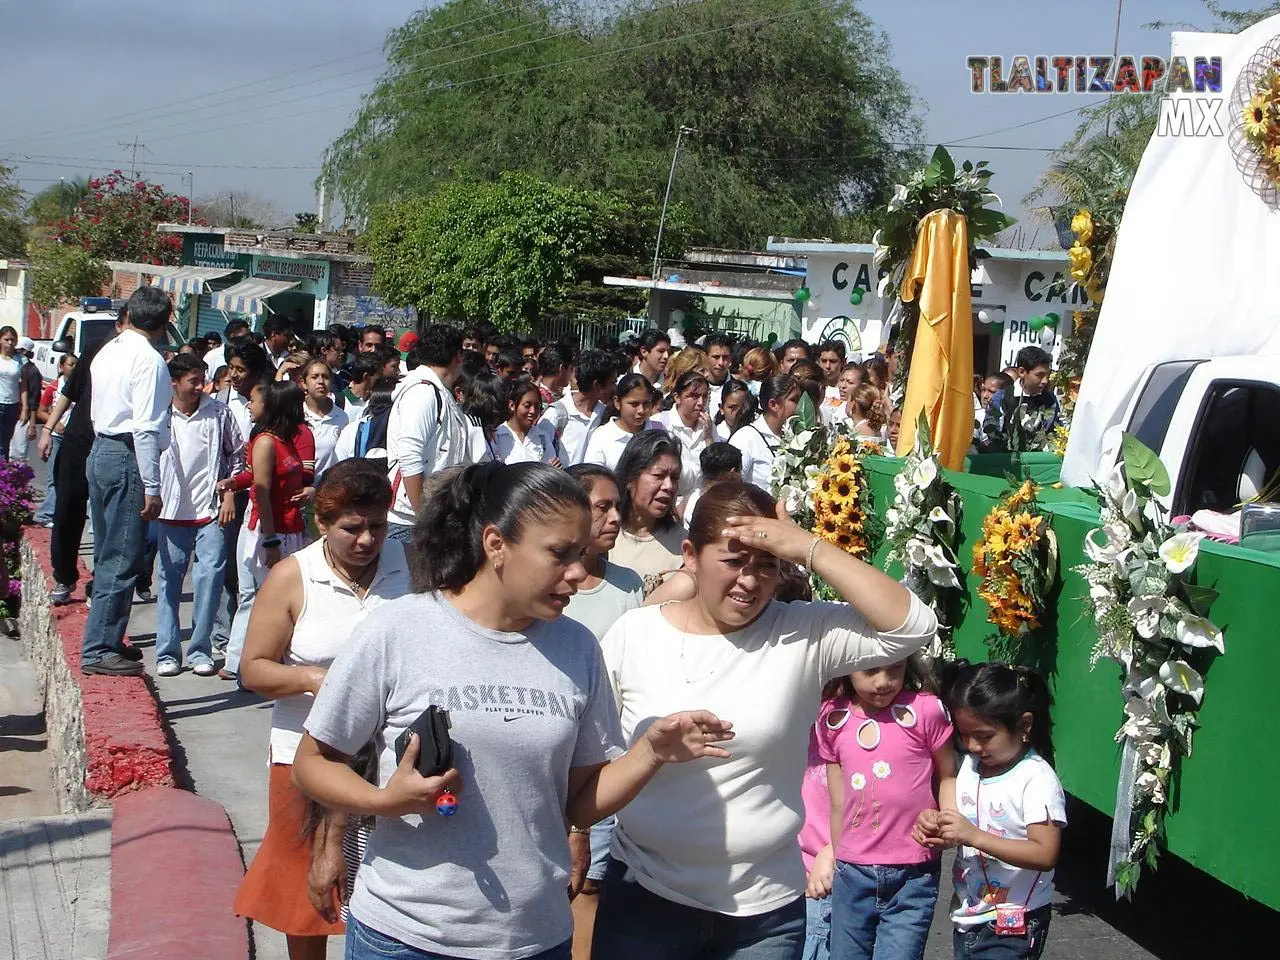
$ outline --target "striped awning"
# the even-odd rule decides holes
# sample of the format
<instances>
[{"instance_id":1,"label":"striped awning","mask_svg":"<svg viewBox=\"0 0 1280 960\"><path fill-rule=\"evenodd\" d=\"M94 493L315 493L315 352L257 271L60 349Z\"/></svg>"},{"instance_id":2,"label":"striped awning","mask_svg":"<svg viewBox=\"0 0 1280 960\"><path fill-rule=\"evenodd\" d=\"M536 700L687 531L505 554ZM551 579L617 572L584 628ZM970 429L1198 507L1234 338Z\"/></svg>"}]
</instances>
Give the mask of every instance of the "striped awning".
<instances>
[{"instance_id":1,"label":"striped awning","mask_svg":"<svg viewBox=\"0 0 1280 960\"><path fill-rule=\"evenodd\" d=\"M260 314L265 312L264 300L272 296L296 288L301 284L297 281L280 281L254 277L250 277L226 289L212 294L212 306L227 313Z\"/></svg>"},{"instance_id":2,"label":"striped awning","mask_svg":"<svg viewBox=\"0 0 1280 960\"><path fill-rule=\"evenodd\" d=\"M227 276L238 271L232 269L213 267L185 266L176 268L168 268L167 272L154 277L153 285L173 294L199 295L203 293L207 282Z\"/></svg>"}]
</instances>

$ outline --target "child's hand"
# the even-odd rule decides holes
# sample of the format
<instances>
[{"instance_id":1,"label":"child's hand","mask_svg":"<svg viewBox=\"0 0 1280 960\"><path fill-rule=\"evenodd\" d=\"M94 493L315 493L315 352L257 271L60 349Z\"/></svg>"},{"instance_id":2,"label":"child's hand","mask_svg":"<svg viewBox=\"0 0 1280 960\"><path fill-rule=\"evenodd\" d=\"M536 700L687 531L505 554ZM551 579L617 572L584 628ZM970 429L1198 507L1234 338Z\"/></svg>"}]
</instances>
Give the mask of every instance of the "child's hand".
<instances>
[{"instance_id":1,"label":"child's hand","mask_svg":"<svg viewBox=\"0 0 1280 960\"><path fill-rule=\"evenodd\" d=\"M833 849L828 845L816 855L813 866L808 876L805 892L806 898L820 900L830 895L833 886L835 861Z\"/></svg>"},{"instance_id":2,"label":"child's hand","mask_svg":"<svg viewBox=\"0 0 1280 960\"><path fill-rule=\"evenodd\" d=\"M974 841L981 832L973 823L957 811L953 810L943 810L936 813L937 823L937 836L949 845L960 845L975 846Z\"/></svg>"},{"instance_id":3,"label":"child's hand","mask_svg":"<svg viewBox=\"0 0 1280 960\"><path fill-rule=\"evenodd\" d=\"M926 809L920 813L912 830L912 838L919 844L930 849L943 849L949 845L939 836L939 811L934 809Z\"/></svg>"}]
</instances>

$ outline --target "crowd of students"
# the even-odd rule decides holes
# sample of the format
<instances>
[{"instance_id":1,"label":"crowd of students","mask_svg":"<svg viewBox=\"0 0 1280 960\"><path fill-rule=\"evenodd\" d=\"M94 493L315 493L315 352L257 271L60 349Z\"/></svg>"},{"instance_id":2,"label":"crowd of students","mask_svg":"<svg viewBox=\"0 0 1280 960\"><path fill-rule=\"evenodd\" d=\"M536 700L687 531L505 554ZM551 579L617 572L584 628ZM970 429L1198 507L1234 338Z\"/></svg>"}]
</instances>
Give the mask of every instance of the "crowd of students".
<instances>
[{"instance_id":1,"label":"crowd of students","mask_svg":"<svg viewBox=\"0 0 1280 960\"><path fill-rule=\"evenodd\" d=\"M918 656L937 630L933 612L898 582L792 524L766 490L783 425L806 394L824 419L886 444L898 439L892 354L852 364L839 343L736 344L717 333L677 350L661 330L584 351L437 323L388 345L384 331L328 329L300 344L285 321L269 318L261 344L243 324L165 360L154 346L171 313L165 294L147 287L130 298L115 338L71 370L47 419L42 454L58 434L54 604L70 602L86 500L94 523L95 578L81 664L86 674L140 674L140 654L126 639L130 605L155 564L158 674L221 675L272 701L267 832L236 899L236 911L287 934L291 958L324 957L327 936L346 932L348 957L464 957L478 960L920 958L937 898L940 850L956 847L956 957L1037 957L1043 949L1063 808L1051 761L1047 687L1034 671L960 663L936 678ZM421 775L422 737L402 738L431 705L449 712L452 767ZM194 595L191 636L183 644L177 605L189 569ZM817 573L845 602L813 602L808 575ZM1019 379L1032 397L1035 365Z\"/></svg>"}]
</instances>

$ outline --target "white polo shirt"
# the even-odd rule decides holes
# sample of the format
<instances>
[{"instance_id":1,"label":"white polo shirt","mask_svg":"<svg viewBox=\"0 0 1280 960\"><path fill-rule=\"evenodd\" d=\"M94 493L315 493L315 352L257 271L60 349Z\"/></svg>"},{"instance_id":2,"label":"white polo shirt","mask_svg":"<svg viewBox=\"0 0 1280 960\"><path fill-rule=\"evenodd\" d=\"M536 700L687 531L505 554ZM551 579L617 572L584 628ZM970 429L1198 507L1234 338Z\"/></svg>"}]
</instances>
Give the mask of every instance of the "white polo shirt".
<instances>
[{"instance_id":1,"label":"white polo shirt","mask_svg":"<svg viewBox=\"0 0 1280 960\"><path fill-rule=\"evenodd\" d=\"M781 441L761 415L753 423L738 429L728 441L742 452L742 475L745 480L758 486L767 491L770 490L773 461Z\"/></svg>"},{"instance_id":2,"label":"white polo shirt","mask_svg":"<svg viewBox=\"0 0 1280 960\"><path fill-rule=\"evenodd\" d=\"M338 462L336 448L339 436L349 422L348 414L334 403L328 413L323 415L314 412L304 403L305 422L312 431L315 442L315 477L318 481L324 472Z\"/></svg>"},{"instance_id":3,"label":"white polo shirt","mask_svg":"<svg viewBox=\"0 0 1280 960\"><path fill-rule=\"evenodd\" d=\"M171 445L160 455L160 470L162 507L159 520L182 523L207 523L217 518L220 499L216 491L217 482L233 475L244 467L244 440L234 416L226 405L205 395L191 417L172 407L170 413Z\"/></svg>"},{"instance_id":4,"label":"white polo shirt","mask_svg":"<svg viewBox=\"0 0 1280 960\"><path fill-rule=\"evenodd\" d=\"M523 439L519 438L506 423L501 424L496 431L493 443L495 457L508 464L527 462L540 462L549 463L558 456L553 426L545 420L539 420Z\"/></svg>"},{"instance_id":5,"label":"white polo shirt","mask_svg":"<svg viewBox=\"0 0 1280 960\"><path fill-rule=\"evenodd\" d=\"M604 466L612 471L616 471L618 463L627 445L636 434L625 432L614 419L597 427L591 434L582 462ZM642 430L662 429L662 425L656 421L650 420Z\"/></svg>"},{"instance_id":6,"label":"white polo shirt","mask_svg":"<svg viewBox=\"0 0 1280 960\"><path fill-rule=\"evenodd\" d=\"M681 444L681 473L677 496L681 498L688 497L701 486L702 475L700 455L708 444L707 434L699 425L691 429L685 425L675 408L661 412L657 419L669 433L673 435Z\"/></svg>"},{"instance_id":7,"label":"white polo shirt","mask_svg":"<svg viewBox=\"0 0 1280 960\"><path fill-rule=\"evenodd\" d=\"M542 422L550 422L558 436L559 444L566 458L563 462L565 467L583 462L590 434L607 418L607 407L598 401L593 412L590 416L581 413L574 402L571 393L567 394L548 406L542 416Z\"/></svg>"},{"instance_id":8,"label":"white polo shirt","mask_svg":"<svg viewBox=\"0 0 1280 960\"><path fill-rule=\"evenodd\" d=\"M393 524L410 525L416 518L403 481L403 477L428 476L447 468L468 463L470 459L467 419L458 407L450 391L430 367L421 365L408 373L397 385L388 422L387 446L389 474L396 493L389 519Z\"/></svg>"},{"instance_id":9,"label":"white polo shirt","mask_svg":"<svg viewBox=\"0 0 1280 960\"><path fill-rule=\"evenodd\" d=\"M95 435L131 436L145 493L154 497L160 493L159 453L168 445L169 410L172 398L171 382L165 362L151 341L139 331L130 328L125 330L102 346L91 365L91 419Z\"/></svg>"}]
</instances>

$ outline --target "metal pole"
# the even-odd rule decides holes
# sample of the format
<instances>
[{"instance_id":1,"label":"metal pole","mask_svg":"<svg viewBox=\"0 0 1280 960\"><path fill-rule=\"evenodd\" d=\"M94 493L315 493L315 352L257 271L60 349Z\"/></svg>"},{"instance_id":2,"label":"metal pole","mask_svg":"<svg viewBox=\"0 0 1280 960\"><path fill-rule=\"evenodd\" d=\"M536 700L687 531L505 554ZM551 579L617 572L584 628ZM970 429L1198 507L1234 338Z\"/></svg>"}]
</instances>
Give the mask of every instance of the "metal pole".
<instances>
[{"instance_id":1,"label":"metal pole","mask_svg":"<svg viewBox=\"0 0 1280 960\"><path fill-rule=\"evenodd\" d=\"M191 225L193 221L193 213L192 213L194 198L194 176L192 171L187 171L187 177L189 181L188 204L188 225Z\"/></svg>"},{"instance_id":2,"label":"metal pole","mask_svg":"<svg viewBox=\"0 0 1280 960\"><path fill-rule=\"evenodd\" d=\"M683 135L697 133L695 129L682 125L679 128L663 204L655 247L655 252L652 270L651 279L656 281L658 275L660 250L665 223L665 219L673 186L675 172L682 141Z\"/></svg>"},{"instance_id":3,"label":"metal pole","mask_svg":"<svg viewBox=\"0 0 1280 960\"><path fill-rule=\"evenodd\" d=\"M1118 51L1120 39L1121 23L1123 4L1123 0L1117 0L1116 20L1113 51L1113 69L1119 55ZM1109 97L1107 103L1106 132L1106 136L1110 137L1111 129L1111 109L1114 98L1114 92Z\"/></svg>"}]
</instances>

